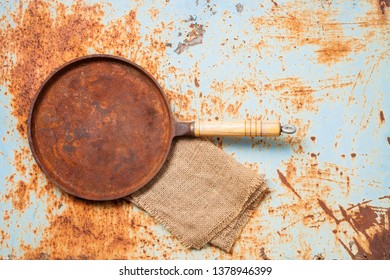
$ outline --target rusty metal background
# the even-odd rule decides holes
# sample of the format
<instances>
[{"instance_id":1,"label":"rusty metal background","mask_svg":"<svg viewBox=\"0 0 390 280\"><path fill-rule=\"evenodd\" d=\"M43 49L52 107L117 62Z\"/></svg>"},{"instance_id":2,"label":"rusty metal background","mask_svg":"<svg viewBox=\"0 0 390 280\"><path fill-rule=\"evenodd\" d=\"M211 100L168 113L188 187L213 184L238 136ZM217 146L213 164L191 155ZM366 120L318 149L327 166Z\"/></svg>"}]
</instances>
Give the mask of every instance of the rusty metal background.
<instances>
[{"instance_id":1,"label":"rusty metal background","mask_svg":"<svg viewBox=\"0 0 390 280\"><path fill-rule=\"evenodd\" d=\"M389 24L390 3L386 0L352 1L331 0L209 1L50 1L1 1L0 6L1 22L0 37L1 81L0 108L0 258L5 259L301 259L390 259L390 253L390 194L389 157L390 135L388 111L390 107L389 56L390 51ZM126 202L88 203L65 194L49 183L34 161L28 146L26 129L29 106L39 86L54 68L77 57L94 53L104 53L118 55L140 64L156 78L166 92L175 116L181 120L204 119L281 118L282 122L296 123L299 128L297 134L276 139L240 139L214 138L216 145L250 168L266 175L271 191L269 198L257 209L234 247L231 255L212 247L196 250L188 249L146 213Z\"/></svg>"}]
</instances>

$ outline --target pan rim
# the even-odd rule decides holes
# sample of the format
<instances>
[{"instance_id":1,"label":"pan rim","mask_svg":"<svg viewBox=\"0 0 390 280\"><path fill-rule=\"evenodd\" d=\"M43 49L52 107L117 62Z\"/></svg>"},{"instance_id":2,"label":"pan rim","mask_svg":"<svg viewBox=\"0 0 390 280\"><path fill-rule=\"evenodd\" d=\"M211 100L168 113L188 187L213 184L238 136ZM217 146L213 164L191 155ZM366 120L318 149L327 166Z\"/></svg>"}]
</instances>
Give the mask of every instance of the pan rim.
<instances>
[{"instance_id":1,"label":"pan rim","mask_svg":"<svg viewBox=\"0 0 390 280\"><path fill-rule=\"evenodd\" d=\"M48 179L57 187L66 193L82 199L97 201L108 201L123 198L131 194L140 189L150 182L160 171L166 160L171 149L172 141L174 137L175 121L172 114L169 102L161 86L153 76L141 66L125 58L119 56L108 54L92 54L75 58L61 65L53 70L52 71L41 84L31 102L27 123L27 131L28 143L33 156L39 167ZM56 180L48 171L41 161L35 148L33 137L33 128L32 130L34 112L47 84L51 82L55 77L59 73L71 65L85 61L92 60L94 59L107 59L121 62L135 68L147 76L154 84L157 87L160 94L163 98L163 103L166 107L168 112L170 125L169 130L169 134L166 151L162 158L162 160L154 172L147 178L146 182L138 186L125 194L121 193L117 195L106 196L97 198L91 198L69 190Z\"/></svg>"}]
</instances>

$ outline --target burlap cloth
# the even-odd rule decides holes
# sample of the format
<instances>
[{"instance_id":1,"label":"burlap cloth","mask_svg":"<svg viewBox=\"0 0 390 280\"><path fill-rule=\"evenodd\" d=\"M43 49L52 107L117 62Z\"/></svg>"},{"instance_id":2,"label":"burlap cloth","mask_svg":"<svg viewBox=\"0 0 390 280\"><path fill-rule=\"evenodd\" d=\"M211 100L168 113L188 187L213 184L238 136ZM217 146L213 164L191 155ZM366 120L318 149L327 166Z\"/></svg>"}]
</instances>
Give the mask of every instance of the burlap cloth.
<instances>
[{"instance_id":1,"label":"burlap cloth","mask_svg":"<svg viewBox=\"0 0 390 280\"><path fill-rule=\"evenodd\" d=\"M148 213L164 226L183 243L187 246L199 249L209 243L229 252L250 217L252 212L268 191L263 176L256 173L240 164L209 141L205 139L193 139L181 138L173 141L170 153L166 162L158 174L149 184L127 198L131 202Z\"/></svg>"}]
</instances>

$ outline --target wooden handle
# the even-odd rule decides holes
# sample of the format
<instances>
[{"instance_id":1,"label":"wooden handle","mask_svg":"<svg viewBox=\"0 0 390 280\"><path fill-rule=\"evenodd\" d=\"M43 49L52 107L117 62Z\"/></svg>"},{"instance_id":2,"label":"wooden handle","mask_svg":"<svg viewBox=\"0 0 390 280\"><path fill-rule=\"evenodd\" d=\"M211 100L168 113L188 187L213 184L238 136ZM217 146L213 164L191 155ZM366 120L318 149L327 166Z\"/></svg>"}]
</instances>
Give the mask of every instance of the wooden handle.
<instances>
[{"instance_id":1,"label":"wooden handle","mask_svg":"<svg viewBox=\"0 0 390 280\"><path fill-rule=\"evenodd\" d=\"M279 136L281 133L281 126L280 122L276 121L261 121L255 120L233 121L226 122L224 121L208 121L196 120L193 124L193 129L195 137L206 136L243 136L247 137L266 136Z\"/></svg>"}]
</instances>

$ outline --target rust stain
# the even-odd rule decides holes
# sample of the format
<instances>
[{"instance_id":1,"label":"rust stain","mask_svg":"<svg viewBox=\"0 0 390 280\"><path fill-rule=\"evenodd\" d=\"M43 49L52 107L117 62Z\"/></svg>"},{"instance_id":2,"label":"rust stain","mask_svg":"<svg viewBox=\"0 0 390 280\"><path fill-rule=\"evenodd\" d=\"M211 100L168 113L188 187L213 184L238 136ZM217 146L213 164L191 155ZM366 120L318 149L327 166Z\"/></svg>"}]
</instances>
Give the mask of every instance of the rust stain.
<instances>
[{"instance_id":1,"label":"rust stain","mask_svg":"<svg viewBox=\"0 0 390 280\"><path fill-rule=\"evenodd\" d=\"M196 119L196 112L192 110L191 105L192 101L195 96L195 92L191 90L188 90L183 93L179 93L180 91L165 90L165 93L173 108L173 113L176 118L182 121L190 121ZM192 111L192 115L190 112Z\"/></svg>"},{"instance_id":2,"label":"rust stain","mask_svg":"<svg viewBox=\"0 0 390 280\"><path fill-rule=\"evenodd\" d=\"M378 1L380 9L382 14L385 15L385 12L386 8L390 7L390 0L380 0Z\"/></svg>"},{"instance_id":3,"label":"rust stain","mask_svg":"<svg viewBox=\"0 0 390 280\"><path fill-rule=\"evenodd\" d=\"M385 119L383 111L381 110L379 115L380 117L380 124L383 124L385 121Z\"/></svg>"},{"instance_id":4,"label":"rust stain","mask_svg":"<svg viewBox=\"0 0 390 280\"><path fill-rule=\"evenodd\" d=\"M319 253L314 256L314 260L325 260L325 258L322 253Z\"/></svg>"},{"instance_id":5,"label":"rust stain","mask_svg":"<svg viewBox=\"0 0 390 280\"><path fill-rule=\"evenodd\" d=\"M10 215L8 211L6 209L4 212L3 219L4 221L8 221L10 219Z\"/></svg>"},{"instance_id":6,"label":"rust stain","mask_svg":"<svg viewBox=\"0 0 390 280\"><path fill-rule=\"evenodd\" d=\"M355 207L351 207L346 210L341 206L339 206L339 212L343 218L339 219L335 217L334 211L327 206L324 201L317 199L320 206L328 216L334 220L336 224L347 223L355 233L352 239L357 248L357 252L355 254L350 245L349 248L339 235L341 233L337 230L332 231L342 246L353 259L390 259L390 227L389 223L390 219L390 209L385 209L368 205L371 201L359 204Z\"/></svg>"},{"instance_id":7,"label":"rust stain","mask_svg":"<svg viewBox=\"0 0 390 280\"><path fill-rule=\"evenodd\" d=\"M337 225L340 222L334 215L332 210L330 209L329 208L325 203L325 202L319 199L317 199L319 205L329 217L331 217L336 223Z\"/></svg>"},{"instance_id":8,"label":"rust stain","mask_svg":"<svg viewBox=\"0 0 390 280\"><path fill-rule=\"evenodd\" d=\"M346 59L347 55L354 50L362 48L363 44L359 45L359 40L355 39L344 40L336 39L337 40L326 41L322 42L319 49L316 51L317 55L318 63L329 64L341 61Z\"/></svg>"},{"instance_id":9,"label":"rust stain","mask_svg":"<svg viewBox=\"0 0 390 280\"><path fill-rule=\"evenodd\" d=\"M245 161L244 165L249 168L258 173L259 171L259 166L257 162L250 163L246 162Z\"/></svg>"},{"instance_id":10,"label":"rust stain","mask_svg":"<svg viewBox=\"0 0 390 280\"><path fill-rule=\"evenodd\" d=\"M149 12L149 13L151 17L151 19L156 20L159 14L159 10L156 8L154 7L150 9Z\"/></svg>"},{"instance_id":11,"label":"rust stain","mask_svg":"<svg viewBox=\"0 0 390 280\"><path fill-rule=\"evenodd\" d=\"M271 1L276 8L278 5L278 3L273 0L271 0Z\"/></svg>"},{"instance_id":12,"label":"rust stain","mask_svg":"<svg viewBox=\"0 0 390 280\"><path fill-rule=\"evenodd\" d=\"M242 102L241 101L237 101L233 104L229 104L226 109L225 112L233 116L237 116L238 114L238 112L242 105Z\"/></svg>"},{"instance_id":13,"label":"rust stain","mask_svg":"<svg viewBox=\"0 0 390 280\"><path fill-rule=\"evenodd\" d=\"M51 218L49 227L43 234L42 240L37 248L27 248L23 259L42 259L42 255L47 259L124 259L131 258L141 241L146 248L154 238L158 240L148 228L155 224L153 220L139 213L135 214L133 206L126 202L121 201L102 203L88 202L72 197L62 196L61 202L67 205L65 211L58 215ZM138 256L138 258L152 258L145 253L142 257ZM145 232L141 234L136 233L141 230Z\"/></svg>"},{"instance_id":14,"label":"rust stain","mask_svg":"<svg viewBox=\"0 0 390 280\"><path fill-rule=\"evenodd\" d=\"M194 83L197 88L199 88L200 85L198 80L195 76L194 81Z\"/></svg>"},{"instance_id":15,"label":"rust stain","mask_svg":"<svg viewBox=\"0 0 390 280\"><path fill-rule=\"evenodd\" d=\"M28 156L29 154L29 150L25 149L21 149L20 151L16 150L14 152L14 165L17 172L21 175L26 175L27 167L25 163L24 162ZM14 176L9 179L13 180Z\"/></svg>"},{"instance_id":16,"label":"rust stain","mask_svg":"<svg viewBox=\"0 0 390 280\"><path fill-rule=\"evenodd\" d=\"M192 102L198 95L202 96L202 92L198 91L198 88L194 89L183 90L181 86L182 84L195 83L195 78L199 82L198 78L200 75L200 71L197 63L193 68L193 72L191 73L185 72L181 69L171 66L168 67L168 73L174 76L176 83L169 88L165 88L164 91L170 104L171 104L172 112L176 118L182 121L190 121L194 120L199 116L197 111L193 105L192 107ZM164 78L159 83L164 87Z\"/></svg>"},{"instance_id":17,"label":"rust stain","mask_svg":"<svg viewBox=\"0 0 390 280\"><path fill-rule=\"evenodd\" d=\"M336 221L336 228L341 223L341 219L333 213L332 205L325 202L331 197L334 190L336 189L341 191L342 195L348 196L351 188L355 187L351 178L355 176L355 170L343 166L328 162L317 162L318 155L314 153L317 157L312 157L306 154L292 156L287 162L282 162L286 170L284 174L279 170L287 181L303 199L298 200L293 196L288 193L283 193L283 198L286 202L279 206L266 205L270 216L273 217L279 217L286 221L280 229L271 233L265 237L263 244L268 244L273 242L284 243L294 242L294 236L290 233L294 230L301 230L302 228L315 231L321 228L328 218L331 221ZM301 250L297 251L297 257L305 259L311 259L315 256L317 252L314 253L309 245L303 239L300 243ZM275 182L283 179L278 177ZM280 197L282 194L275 194ZM323 211L326 214L322 215Z\"/></svg>"},{"instance_id":18,"label":"rust stain","mask_svg":"<svg viewBox=\"0 0 390 280\"><path fill-rule=\"evenodd\" d=\"M351 157L354 158L356 157L356 153L351 153Z\"/></svg>"},{"instance_id":19,"label":"rust stain","mask_svg":"<svg viewBox=\"0 0 390 280\"><path fill-rule=\"evenodd\" d=\"M12 102L13 112L18 121L17 129L22 136L26 137L26 123L31 102L38 88L46 76L56 67L66 61L81 55L86 54L86 48L91 44L87 41L97 41L96 29L101 27L100 20L88 21L87 18L93 16L96 18L101 18L102 10L98 5L88 6L77 3L77 9L73 10L73 14L67 15L66 9L63 4L56 5L56 23L63 23L54 27L54 20L50 13L50 4L45 1L35 1L30 3L24 12L18 11L11 15L16 25L14 29L8 24L1 39L0 45L4 45L3 51L14 54L17 58L16 61L4 61L4 63L9 65L8 72L4 77L8 82L8 90L13 96Z\"/></svg>"},{"instance_id":20,"label":"rust stain","mask_svg":"<svg viewBox=\"0 0 390 280\"><path fill-rule=\"evenodd\" d=\"M316 56L318 63L329 65L348 60L351 53L357 53L366 49L367 43L377 36L372 28L379 28L387 23L381 19L374 13L367 14L365 18L359 18L356 23L363 29L363 35L364 39L352 36L348 36L344 34L345 23L336 20L340 15L338 9L325 9L320 6L316 9L311 6L302 6L300 2L292 1L279 6L273 6L270 11L263 16L252 18L251 22L256 30L265 36L258 44L272 46L266 37L276 39L280 41L284 50L289 50L301 47L307 45L319 46L314 53ZM382 13L384 13L385 1L379 1ZM300 5L300 9L296 9L296 5ZM371 3L376 8L377 4ZM381 37L384 33L379 35ZM377 24L381 21L380 25Z\"/></svg>"},{"instance_id":21,"label":"rust stain","mask_svg":"<svg viewBox=\"0 0 390 280\"><path fill-rule=\"evenodd\" d=\"M263 260L270 260L270 258L266 255L264 247L261 247L260 250L260 256L261 256Z\"/></svg>"},{"instance_id":22,"label":"rust stain","mask_svg":"<svg viewBox=\"0 0 390 280\"><path fill-rule=\"evenodd\" d=\"M345 244L339 239L345 249L353 259L379 259L386 260L390 259L390 229L389 225L390 217L390 209L384 210L367 205L363 206L359 205L358 209L354 212L348 213L344 210L342 213L344 218L351 226L355 230L358 235L353 239L357 247L357 252L353 253L349 248L346 248ZM359 235L360 233L364 238Z\"/></svg>"},{"instance_id":23,"label":"rust stain","mask_svg":"<svg viewBox=\"0 0 390 280\"><path fill-rule=\"evenodd\" d=\"M311 136L310 138L314 143L316 139L316 137L315 136Z\"/></svg>"},{"instance_id":24,"label":"rust stain","mask_svg":"<svg viewBox=\"0 0 390 280\"><path fill-rule=\"evenodd\" d=\"M360 231L362 232L368 229L372 226L378 224L376 220L378 217L378 215L374 209L368 205L364 206L359 205L358 207L358 211L356 213L353 218L349 217L346 217L346 219L352 219L356 228Z\"/></svg>"},{"instance_id":25,"label":"rust stain","mask_svg":"<svg viewBox=\"0 0 390 280\"><path fill-rule=\"evenodd\" d=\"M296 156L291 157L284 165L286 166L286 177L291 185L300 186L299 193L305 197L310 197L315 198L320 197L324 198L328 195L333 186L338 186L348 196L350 189L353 185L350 179L356 175L353 169L327 162L318 163L317 159L318 155L313 153L313 157L307 158L303 158Z\"/></svg>"},{"instance_id":26,"label":"rust stain","mask_svg":"<svg viewBox=\"0 0 390 280\"><path fill-rule=\"evenodd\" d=\"M8 91L12 96L13 113L18 121L16 128L22 137L26 138L26 122L31 101L40 85L49 73L55 68L70 60L93 52L113 54L127 58L142 66L158 79L162 78L158 67L167 47L160 39L161 30L157 28L148 36L141 38L139 31L141 24L137 19L137 11L131 11L122 17L103 26L104 4L87 4L80 0L69 6L56 1L28 1L25 9L21 8L10 14L14 21L12 25L5 20L5 29L1 30L0 42L1 54L11 54L0 56L1 63L9 66L2 69L1 82L7 85ZM135 256L147 259L157 258L152 249L158 246L161 252L172 250L172 246L177 246L179 252L181 247L179 242L169 245L158 238L152 228L156 224L150 217L127 202L92 203L71 197L61 192L52 183L46 183L45 177L36 164L32 164L30 149L24 148L15 152L14 159L15 168L21 179L15 180L13 175L8 180L11 189L4 197L4 201L11 201L15 211L22 212L31 204L32 192L37 200L44 200L49 227L39 229L43 238L36 248L26 245L19 246L26 252L21 259L127 259ZM186 110L189 103L186 99L184 108ZM8 221L9 214L4 216L4 221ZM171 26L158 25L171 30ZM15 61L9 58L15 56ZM164 255L169 259L169 254ZM55 12L55 18L51 12Z\"/></svg>"},{"instance_id":27,"label":"rust stain","mask_svg":"<svg viewBox=\"0 0 390 280\"><path fill-rule=\"evenodd\" d=\"M104 9L99 5L87 5L80 1L73 5L71 13L66 12L66 6L58 3L50 5L59 11L56 19L51 17L48 6L43 0L28 4L29 15L13 14L18 20L15 28L8 26L5 31L0 31L0 49L16 54L18 61L6 61L10 66L0 76L12 82L10 75L20 80L13 82L14 114L20 117L18 129L25 136L25 120L29 101L40 83L53 68L72 58L86 54L90 48L98 52L124 56L140 64L164 83L164 78L159 71L159 55L163 56L166 45L155 36L164 28L154 30L149 38L140 38L138 29L142 25L136 19L136 11L132 11L124 17L105 26L101 24ZM49 227L44 230L42 242L37 248L25 247L26 253L23 258L45 259L50 258L88 259L99 258L125 259L134 257L155 258L149 250L162 252L161 258L169 258L171 250L187 252L174 240L167 245L149 227L156 225L151 218L141 212L136 212L130 204L120 202L91 204L63 195L59 197L52 184L39 186L24 178L29 190L38 193L38 199L47 193ZM311 12L298 10L294 15L295 7L280 5L272 9L272 13L253 21L256 29L264 32L264 39L258 45L268 46L267 36L280 40L285 51L309 44L317 44L316 60L327 65L348 59L349 54L363 49L366 43L343 35L340 24L333 22L335 15L333 10ZM277 80L275 85L263 84L255 79L247 81L216 81L212 86L213 93L207 94L195 90L182 93L179 87L166 91L168 98L176 108L175 116L183 120L192 120L197 116L196 111L191 109L191 102L199 96L202 115L214 119L220 118L231 104L218 97L211 100L213 94L220 96L227 88L244 97L247 92L253 92L259 97L272 91L277 91L285 94L275 96L288 106L287 113L294 113L302 110L317 111L320 101L315 94L320 89L310 87L307 81L293 80ZM319 208L331 212L334 220L338 221L332 211L325 203L333 184L340 186L348 192L355 171L330 163L316 163L316 157L307 157L306 153L300 157L292 157L286 164L286 175L282 175L290 186L299 187L299 193L310 200L283 206L279 209L269 208L273 215L282 215L287 219L286 209L294 216L305 217L291 224L302 223L308 227L314 227L323 222L315 212ZM286 139L296 153L303 153L301 142L305 139L310 123L302 123L296 138ZM197 86L198 74L192 76L171 67L167 70L178 80ZM367 18L366 29L376 23L376 17ZM255 246L253 255L261 258L264 251ZM288 240L286 230L281 229L276 235ZM46 46L45 51L35 55L36 46ZM249 245L258 240L253 236L246 236ZM16 193L10 193L8 199L20 200ZM27 174L31 172L20 165L20 173ZM350 84L335 82L334 87L348 86ZM141 39L150 41L150 46L142 46ZM53 214L56 208L66 209L60 214ZM252 252L250 247L243 247L242 253ZM19 180L11 184L14 189L18 188ZM375 32L370 29L373 33L366 38L368 43ZM248 231L255 230L255 225L249 225ZM232 257L241 258L239 250ZM27 79L32 85L19 82ZM218 145L222 145L223 139L218 138ZM260 167L255 164L251 168L256 170ZM210 248L211 254L216 253L216 249ZM28 42L33 42L33 47L28 47ZM158 16L151 10L151 17ZM301 255L307 256L307 252L301 251ZM374 239L386 241L385 237ZM222 253L221 258L230 258ZM238 117L239 111L232 111ZM265 112L266 117L273 112ZM390 146L390 137L386 138ZM316 141L313 135L310 140ZM327 87L330 81L325 81ZM309 212L315 215L305 215ZM350 215L348 208L345 212ZM62 32L66 38L62 39ZM267 145L266 141L260 145Z\"/></svg>"},{"instance_id":28,"label":"rust stain","mask_svg":"<svg viewBox=\"0 0 390 280\"><path fill-rule=\"evenodd\" d=\"M13 174L9 177L7 181L11 187L8 193L5 194L5 200L11 200L14 209L22 212L31 205L30 196L30 192L35 192L38 197L39 197L44 193L44 189L39 188L38 184L38 180L41 176L41 171L37 164L31 164L31 154L29 148L22 148L18 151L14 151L14 165L17 172L24 179L15 181L15 174ZM28 169L27 166L32 166Z\"/></svg>"},{"instance_id":29,"label":"rust stain","mask_svg":"<svg viewBox=\"0 0 390 280\"><path fill-rule=\"evenodd\" d=\"M2 245L6 242L5 241L9 240L11 236L10 235L9 233L3 230L0 230L0 245Z\"/></svg>"},{"instance_id":30,"label":"rust stain","mask_svg":"<svg viewBox=\"0 0 390 280\"><path fill-rule=\"evenodd\" d=\"M12 194L12 202L13 208L19 211L23 211L26 205L26 201L30 201L30 194L27 183L22 180L20 180L17 184L17 185L14 192Z\"/></svg>"},{"instance_id":31,"label":"rust stain","mask_svg":"<svg viewBox=\"0 0 390 280\"><path fill-rule=\"evenodd\" d=\"M295 113L303 110L308 111L317 111L321 98L314 97L315 90L307 83L303 81L297 77L290 77L288 78L274 80L270 83L263 86L264 91L270 91L279 93L278 94L277 98L282 104L286 104L286 111L289 113Z\"/></svg>"},{"instance_id":32,"label":"rust stain","mask_svg":"<svg viewBox=\"0 0 390 280\"><path fill-rule=\"evenodd\" d=\"M279 171L281 170L277 170L278 175L282 183L287 187L300 199L302 199L301 197L295 190L287 180L287 178Z\"/></svg>"}]
</instances>

